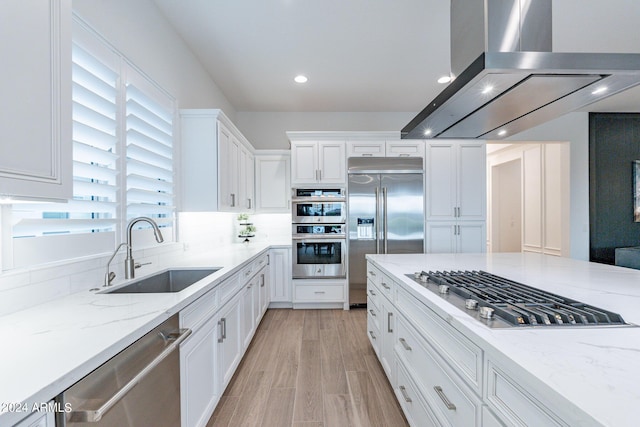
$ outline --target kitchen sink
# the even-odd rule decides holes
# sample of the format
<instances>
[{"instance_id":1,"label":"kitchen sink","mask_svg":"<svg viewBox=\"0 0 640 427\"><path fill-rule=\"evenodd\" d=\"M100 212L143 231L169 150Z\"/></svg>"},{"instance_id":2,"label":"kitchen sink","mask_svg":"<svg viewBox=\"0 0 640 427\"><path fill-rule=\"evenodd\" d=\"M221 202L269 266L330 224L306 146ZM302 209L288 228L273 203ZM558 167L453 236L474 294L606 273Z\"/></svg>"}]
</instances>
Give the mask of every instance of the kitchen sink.
<instances>
[{"instance_id":1,"label":"kitchen sink","mask_svg":"<svg viewBox=\"0 0 640 427\"><path fill-rule=\"evenodd\" d=\"M221 269L221 267L216 268L188 269L170 269L141 279L121 287L105 292L109 294L124 293L172 293L181 291L207 276Z\"/></svg>"}]
</instances>

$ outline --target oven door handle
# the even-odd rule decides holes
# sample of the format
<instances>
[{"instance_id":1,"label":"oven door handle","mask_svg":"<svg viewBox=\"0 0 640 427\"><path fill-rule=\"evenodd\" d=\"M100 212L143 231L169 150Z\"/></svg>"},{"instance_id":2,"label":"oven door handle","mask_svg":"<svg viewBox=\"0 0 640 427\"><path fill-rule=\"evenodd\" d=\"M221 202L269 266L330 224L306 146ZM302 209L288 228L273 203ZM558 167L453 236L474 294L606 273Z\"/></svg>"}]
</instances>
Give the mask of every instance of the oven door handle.
<instances>
[{"instance_id":1,"label":"oven door handle","mask_svg":"<svg viewBox=\"0 0 640 427\"><path fill-rule=\"evenodd\" d=\"M192 329L180 329L179 333L173 333L166 337L162 337L168 342L172 342L160 354L139 372L116 393L111 397L99 408L95 410L87 410L73 411L70 415L70 420L77 422L87 422L91 423L100 421L104 415L128 393L159 364L167 357L192 333Z\"/></svg>"},{"instance_id":2,"label":"oven door handle","mask_svg":"<svg viewBox=\"0 0 640 427\"><path fill-rule=\"evenodd\" d=\"M303 237L299 237L293 236L292 240L303 243L329 243L330 241L334 241L337 243L342 243L346 241L346 236L338 237L332 237L334 236L307 238Z\"/></svg>"}]
</instances>

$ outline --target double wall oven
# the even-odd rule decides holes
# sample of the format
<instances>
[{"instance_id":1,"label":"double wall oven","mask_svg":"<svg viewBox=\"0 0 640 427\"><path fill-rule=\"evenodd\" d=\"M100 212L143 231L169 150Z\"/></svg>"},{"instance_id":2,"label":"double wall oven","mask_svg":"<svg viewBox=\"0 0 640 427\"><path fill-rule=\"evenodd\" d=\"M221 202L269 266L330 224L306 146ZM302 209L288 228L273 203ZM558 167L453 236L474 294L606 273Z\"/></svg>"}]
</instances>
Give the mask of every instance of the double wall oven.
<instances>
[{"instance_id":1,"label":"double wall oven","mask_svg":"<svg viewBox=\"0 0 640 427\"><path fill-rule=\"evenodd\" d=\"M345 192L343 188L332 189L293 189L292 212L292 247L293 251L292 268L293 279L307 278L346 278L346 205Z\"/></svg>"}]
</instances>

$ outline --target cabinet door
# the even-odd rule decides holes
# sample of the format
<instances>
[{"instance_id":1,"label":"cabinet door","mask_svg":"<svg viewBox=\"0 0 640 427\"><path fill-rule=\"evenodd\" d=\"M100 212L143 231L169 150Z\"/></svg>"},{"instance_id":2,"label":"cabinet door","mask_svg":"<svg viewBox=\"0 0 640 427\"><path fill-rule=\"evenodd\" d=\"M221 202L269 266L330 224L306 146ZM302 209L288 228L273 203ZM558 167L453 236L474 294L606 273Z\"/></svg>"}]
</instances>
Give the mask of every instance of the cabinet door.
<instances>
[{"instance_id":1,"label":"cabinet door","mask_svg":"<svg viewBox=\"0 0 640 427\"><path fill-rule=\"evenodd\" d=\"M486 225L484 221L459 221L457 227L457 252L464 253L482 253L486 252Z\"/></svg>"},{"instance_id":2,"label":"cabinet door","mask_svg":"<svg viewBox=\"0 0 640 427\"><path fill-rule=\"evenodd\" d=\"M347 157L385 157L385 141L347 141Z\"/></svg>"},{"instance_id":3,"label":"cabinet door","mask_svg":"<svg viewBox=\"0 0 640 427\"><path fill-rule=\"evenodd\" d=\"M246 349L252 339L256 324L255 325L256 315L255 313L258 302L255 297L256 295L253 289L257 290L257 281L254 276L245 286L245 287L241 293L242 297L241 311L242 313L242 348Z\"/></svg>"},{"instance_id":4,"label":"cabinet door","mask_svg":"<svg viewBox=\"0 0 640 427\"><path fill-rule=\"evenodd\" d=\"M219 174L219 210L224 211L231 211L238 210L240 205L239 183L240 149L240 143L233 135L223 124L219 122L218 125L219 162L218 166Z\"/></svg>"},{"instance_id":5,"label":"cabinet door","mask_svg":"<svg viewBox=\"0 0 640 427\"><path fill-rule=\"evenodd\" d=\"M454 220L456 215L457 200L456 169L456 150L455 143L451 142L445 143L429 143L427 148L426 165L426 196L427 220Z\"/></svg>"},{"instance_id":6,"label":"cabinet door","mask_svg":"<svg viewBox=\"0 0 640 427\"><path fill-rule=\"evenodd\" d=\"M51 0L31 1L10 0L2 3L2 24L0 28L0 37L3 41L0 47L0 55L3 59L0 104L0 132L2 136L0 147L0 194L33 198L72 199L71 76L71 0L55 1Z\"/></svg>"},{"instance_id":7,"label":"cabinet door","mask_svg":"<svg viewBox=\"0 0 640 427\"><path fill-rule=\"evenodd\" d=\"M213 412L219 398L220 390L216 390L216 359L217 319L213 316L180 347L180 365L181 373L180 377L182 426L205 426Z\"/></svg>"},{"instance_id":8,"label":"cabinet door","mask_svg":"<svg viewBox=\"0 0 640 427\"><path fill-rule=\"evenodd\" d=\"M426 230L427 246L427 253L452 253L456 252L456 233L455 235L456 226L456 222L448 222L427 222Z\"/></svg>"},{"instance_id":9,"label":"cabinet door","mask_svg":"<svg viewBox=\"0 0 640 427\"><path fill-rule=\"evenodd\" d=\"M321 183L334 184L346 184L346 151L344 141L320 141L318 144L319 180Z\"/></svg>"},{"instance_id":10,"label":"cabinet door","mask_svg":"<svg viewBox=\"0 0 640 427\"><path fill-rule=\"evenodd\" d=\"M255 159L256 169L256 210L259 212L282 212L291 213L290 198L290 191L291 187L290 178L290 155L257 155Z\"/></svg>"},{"instance_id":11,"label":"cabinet door","mask_svg":"<svg viewBox=\"0 0 640 427\"><path fill-rule=\"evenodd\" d=\"M291 249L288 248L284 249L271 249L270 254L270 274L271 302L292 302L291 257Z\"/></svg>"},{"instance_id":12,"label":"cabinet door","mask_svg":"<svg viewBox=\"0 0 640 427\"><path fill-rule=\"evenodd\" d=\"M395 328L395 310L392 304L384 296L381 299L381 335L382 343L380 355L380 361L392 387L395 387L396 383L394 357L394 347L396 339Z\"/></svg>"},{"instance_id":13,"label":"cabinet door","mask_svg":"<svg viewBox=\"0 0 640 427\"><path fill-rule=\"evenodd\" d=\"M397 141L386 141L386 157L425 157L425 141L421 140L399 140Z\"/></svg>"},{"instance_id":14,"label":"cabinet door","mask_svg":"<svg viewBox=\"0 0 640 427\"><path fill-rule=\"evenodd\" d=\"M465 142L459 144L457 152L457 169L458 219L463 220L484 220L486 217L486 155L484 142Z\"/></svg>"},{"instance_id":15,"label":"cabinet door","mask_svg":"<svg viewBox=\"0 0 640 427\"><path fill-rule=\"evenodd\" d=\"M182 182L182 211L218 211L218 187L228 187L227 183L219 182L228 179L225 175L219 178L218 169L218 147L217 140L230 139L230 134L224 126L218 124L216 116L210 112L197 110L181 110L180 115L181 121L180 125L181 133L181 158L182 166L180 171Z\"/></svg>"},{"instance_id":16,"label":"cabinet door","mask_svg":"<svg viewBox=\"0 0 640 427\"><path fill-rule=\"evenodd\" d=\"M237 295L221 310L217 318L217 326L218 332L217 337L218 373L215 378L218 385L217 390L223 390L231 379L236 368L241 358L241 346L242 342L241 335L241 302L240 295Z\"/></svg>"},{"instance_id":17,"label":"cabinet door","mask_svg":"<svg viewBox=\"0 0 640 427\"><path fill-rule=\"evenodd\" d=\"M257 321L257 325L268 307L270 300L269 274L269 269L264 267L258 275L259 279L259 315Z\"/></svg>"},{"instance_id":18,"label":"cabinet door","mask_svg":"<svg viewBox=\"0 0 640 427\"><path fill-rule=\"evenodd\" d=\"M255 208L254 191L254 157L244 145L240 145L239 150L239 171L238 175L239 181L239 192L237 204L237 210L242 211L251 211Z\"/></svg>"},{"instance_id":19,"label":"cabinet door","mask_svg":"<svg viewBox=\"0 0 640 427\"><path fill-rule=\"evenodd\" d=\"M318 178L318 165L317 142L292 142L291 153L291 163L292 169L291 178L292 184L301 184L316 183Z\"/></svg>"}]
</instances>

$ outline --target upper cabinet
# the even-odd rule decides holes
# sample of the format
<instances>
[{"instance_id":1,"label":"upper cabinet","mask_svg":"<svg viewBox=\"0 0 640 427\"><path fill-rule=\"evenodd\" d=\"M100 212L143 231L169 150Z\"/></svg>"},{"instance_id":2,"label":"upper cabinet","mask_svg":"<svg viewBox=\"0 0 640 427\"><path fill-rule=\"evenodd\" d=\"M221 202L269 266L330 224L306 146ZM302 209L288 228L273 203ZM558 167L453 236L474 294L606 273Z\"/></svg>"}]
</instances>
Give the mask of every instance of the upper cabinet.
<instances>
[{"instance_id":1,"label":"upper cabinet","mask_svg":"<svg viewBox=\"0 0 640 427\"><path fill-rule=\"evenodd\" d=\"M377 140L368 141L362 140L349 140L347 143L347 157L424 157L425 153L425 144L423 140L385 140L381 141Z\"/></svg>"},{"instance_id":2,"label":"upper cabinet","mask_svg":"<svg viewBox=\"0 0 640 427\"><path fill-rule=\"evenodd\" d=\"M307 184L346 184L346 154L344 141L299 141L291 140L291 160L292 168L291 181L292 185Z\"/></svg>"},{"instance_id":3,"label":"upper cabinet","mask_svg":"<svg viewBox=\"0 0 640 427\"><path fill-rule=\"evenodd\" d=\"M484 141L447 140L440 142L428 142L426 149L426 179L427 221L434 220L486 220L486 158Z\"/></svg>"},{"instance_id":4,"label":"upper cabinet","mask_svg":"<svg viewBox=\"0 0 640 427\"><path fill-rule=\"evenodd\" d=\"M204 110L181 110L182 182L182 211L215 211L250 212L255 209L255 180L253 148L221 110L215 109Z\"/></svg>"},{"instance_id":5,"label":"upper cabinet","mask_svg":"<svg viewBox=\"0 0 640 427\"><path fill-rule=\"evenodd\" d=\"M9 0L2 3L2 15L0 55L3 59L3 77L0 83L2 96L0 100L0 132L4 141L0 145L0 196L15 196L32 199L72 199L71 62L71 0L41 0L35 1Z\"/></svg>"},{"instance_id":6,"label":"upper cabinet","mask_svg":"<svg viewBox=\"0 0 640 427\"><path fill-rule=\"evenodd\" d=\"M257 151L255 157L256 185L256 210L260 212L276 212L291 213L290 200L291 189L290 170L290 154L288 151L277 154L276 150L268 150L269 154L264 154L268 151Z\"/></svg>"}]
</instances>

